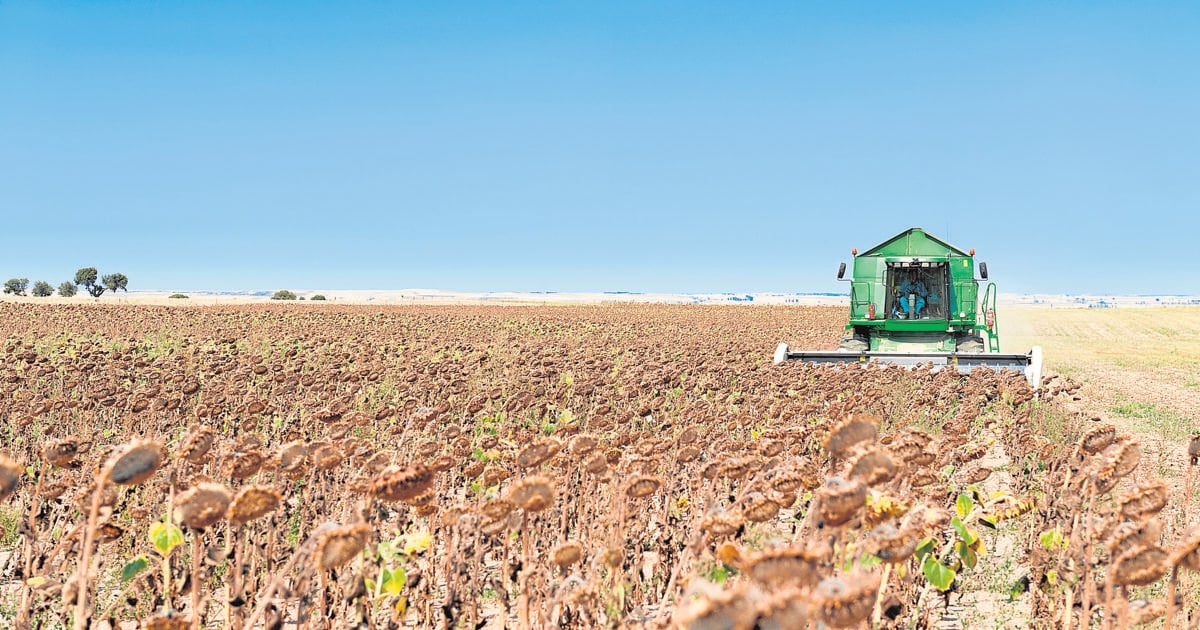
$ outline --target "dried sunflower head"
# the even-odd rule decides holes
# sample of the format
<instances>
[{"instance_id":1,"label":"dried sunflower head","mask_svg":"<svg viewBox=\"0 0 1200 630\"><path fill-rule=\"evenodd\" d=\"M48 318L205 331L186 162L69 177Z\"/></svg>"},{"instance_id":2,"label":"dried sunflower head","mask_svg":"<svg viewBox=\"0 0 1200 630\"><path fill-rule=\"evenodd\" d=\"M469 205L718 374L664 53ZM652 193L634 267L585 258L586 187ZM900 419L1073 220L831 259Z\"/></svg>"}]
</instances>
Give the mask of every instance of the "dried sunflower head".
<instances>
[{"instance_id":1,"label":"dried sunflower head","mask_svg":"<svg viewBox=\"0 0 1200 630\"><path fill-rule=\"evenodd\" d=\"M841 577L828 577L821 581L814 591L813 595L821 620L831 628L847 628L857 626L867 619L873 608L878 592L880 576L872 572L858 571Z\"/></svg>"},{"instance_id":2,"label":"dried sunflower head","mask_svg":"<svg viewBox=\"0 0 1200 630\"><path fill-rule=\"evenodd\" d=\"M872 449L864 452L853 460L849 470L848 477L854 480L858 480L869 486L886 483L894 477L896 472L896 466L891 457L881 450L877 449Z\"/></svg>"},{"instance_id":3,"label":"dried sunflower head","mask_svg":"<svg viewBox=\"0 0 1200 630\"><path fill-rule=\"evenodd\" d=\"M840 477L833 477L818 491L817 496L819 503L819 511L823 524L830 526L839 526L848 523L866 506L867 488L862 482L855 480L848 481Z\"/></svg>"},{"instance_id":4,"label":"dried sunflower head","mask_svg":"<svg viewBox=\"0 0 1200 630\"><path fill-rule=\"evenodd\" d=\"M214 443L216 435L213 429L204 425L197 425L185 436L177 450L177 456L192 463L200 463L211 449Z\"/></svg>"},{"instance_id":5,"label":"dried sunflower head","mask_svg":"<svg viewBox=\"0 0 1200 630\"><path fill-rule=\"evenodd\" d=\"M1162 522L1155 518L1142 521L1124 521L1115 527L1105 544L1113 558L1134 548L1158 545L1162 534Z\"/></svg>"},{"instance_id":6,"label":"dried sunflower head","mask_svg":"<svg viewBox=\"0 0 1200 630\"><path fill-rule=\"evenodd\" d=\"M756 591L751 591L746 585L738 585L727 591L723 591L715 585L704 583L694 583L674 611L672 619L676 627L691 630L726 629L733 630L750 630L755 627L755 622L758 615L757 600L761 595Z\"/></svg>"},{"instance_id":7,"label":"dried sunflower head","mask_svg":"<svg viewBox=\"0 0 1200 630\"><path fill-rule=\"evenodd\" d=\"M1147 586L1159 580L1165 573L1168 561L1168 557L1165 551L1157 546L1150 545L1132 548L1117 557L1113 564L1110 575L1115 584L1123 586Z\"/></svg>"},{"instance_id":8,"label":"dried sunflower head","mask_svg":"<svg viewBox=\"0 0 1200 630\"><path fill-rule=\"evenodd\" d=\"M235 453L227 466L226 471L229 476L234 479L245 479L258 473L265 461L265 457L259 450L247 450L247 451Z\"/></svg>"},{"instance_id":9,"label":"dried sunflower head","mask_svg":"<svg viewBox=\"0 0 1200 630\"><path fill-rule=\"evenodd\" d=\"M180 522L193 529L204 529L218 523L225 515L231 501L230 491L224 485L208 482L202 482L191 488L178 497L176 504Z\"/></svg>"},{"instance_id":10,"label":"dried sunflower head","mask_svg":"<svg viewBox=\"0 0 1200 630\"><path fill-rule=\"evenodd\" d=\"M809 588L819 580L818 560L804 549L795 547L786 548L764 551L748 557L744 562L748 575L753 579L768 586L779 586L794 585Z\"/></svg>"},{"instance_id":11,"label":"dried sunflower head","mask_svg":"<svg viewBox=\"0 0 1200 630\"><path fill-rule=\"evenodd\" d=\"M578 563L582 559L583 549L581 544L575 541L569 541L556 546L551 553L552 562L557 566L564 568Z\"/></svg>"},{"instance_id":12,"label":"dried sunflower head","mask_svg":"<svg viewBox=\"0 0 1200 630\"><path fill-rule=\"evenodd\" d=\"M856 445L874 443L877 438L880 419L876 417L857 414L850 414L838 421L831 429L825 441L825 446L835 458L845 459Z\"/></svg>"},{"instance_id":13,"label":"dried sunflower head","mask_svg":"<svg viewBox=\"0 0 1200 630\"><path fill-rule=\"evenodd\" d=\"M971 465L964 473L964 479L967 484L976 484L981 483L991 475L992 471L990 468L976 465Z\"/></svg>"},{"instance_id":14,"label":"dried sunflower head","mask_svg":"<svg viewBox=\"0 0 1200 630\"><path fill-rule=\"evenodd\" d=\"M319 567L324 570L334 569L346 564L359 555L365 546L372 530L369 525L360 523L331 528L320 535L315 552Z\"/></svg>"},{"instance_id":15,"label":"dried sunflower head","mask_svg":"<svg viewBox=\"0 0 1200 630\"><path fill-rule=\"evenodd\" d=\"M1084 453L1091 455L1101 452L1113 442L1116 436L1116 428L1111 425L1101 425L1093 428L1087 432L1080 438L1079 445L1079 450Z\"/></svg>"},{"instance_id":16,"label":"dried sunflower head","mask_svg":"<svg viewBox=\"0 0 1200 630\"><path fill-rule=\"evenodd\" d=\"M543 463L558 453L560 446L558 442L551 438L547 438L531 445L522 450L518 455L517 462L518 466L523 469L532 468L537 466Z\"/></svg>"},{"instance_id":17,"label":"dried sunflower head","mask_svg":"<svg viewBox=\"0 0 1200 630\"><path fill-rule=\"evenodd\" d=\"M631 479L625 486L625 494L630 498L640 498L648 496L657 491L661 485L661 480L656 477L642 475Z\"/></svg>"},{"instance_id":18,"label":"dried sunflower head","mask_svg":"<svg viewBox=\"0 0 1200 630\"><path fill-rule=\"evenodd\" d=\"M772 519L779 513L780 507L779 503L772 499L767 497L760 493L754 492L747 496L741 505L741 512L746 520L752 522L766 522Z\"/></svg>"},{"instance_id":19,"label":"dried sunflower head","mask_svg":"<svg viewBox=\"0 0 1200 630\"><path fill-rule=\"evenodd\" d=\"M1167 485L1161 480L1154 480L1140 485L1125 495L1121 500L1120 505L1122 514L1126 519L1136 520L1159 513L1167 504L1168 500Z\"/></svg>"},{"instance_id":20,"label":"dried sunflower head","mask_svg":"<svg viewBox=\"0 0 1200 630\"><path fill-rule=\"evenodd\" d=\"M0 453L0 501L3 501L14 493L19 483L24 470L21 466L6 455Z\"/></svg>"},{"instance_id":21,"label":"dried sunflower head","mask_svg":"<svg viewBox=\"0 0 1200 630\"><path fill-rule=\"evenodd\" d=\"M190 618L181 616L173 611L166 611L168 612L159 613L147 618L143 619L141 626L142 630L187 630L190 626Z\"/></svg>"},{"instance_id":22,"label":"dried sunflower head","mask_svg":"<svg viewBox=\"0 0 1200 630\"><path fill-rule=\"evenodd\" d=\"M61 468L71 468L78 467L74 460L81 451L79 441L74 438L68 438L52 442L43 449L43 457L46 461L54 466Z\"/></svg>"},{"instance_id":23,"label":"dried sunflower head","mask_svg":"<svg viewBox=\"0 0 1200 630\"><path fill-rule=\"evenodd\" d=\"M483 504L480 508L480 512L487 521L499 521L507 518L518 506L514 501L504 498L494 498Z\"/></svg>"},{"instance_id":24,"label":"dried sunflower head","mask_svg":"<svg viewBox=\"0 0 1200 630\"><path fill-rule=\"evenodd\" d=\"M687 463L698 459L702 453L700 449L694 445L688 444L679 449L676 455L676 461L680 463Z\"/></svg>"},{"instance_id":25,"label":"dried sunflower head","mask_svg":"<svg viewBox=\"0 0 1200 630\"><path fill-rule=\"evenodd\" d=\"M337 468L344 460L344 454L334 445L327 443L321 443L314 446L310 452L310 457L315 467L319 470L331 470Z\"/></svg>"},{"instance_id":26,"label":"dried sunflower head","mask_svg":"<svg viewBox=\"0 0 1200 630\"><path fill-rule=\"evenodd\" d=\"M553 483L548 477L538 475L524 479L514 486L509 496L512 501L528 512L536 512L544 510L552 506L555 498Z\"/></svg>"},{"instance_id":27,"label":"dried sunflower head","mask_svg":"<svg viewBox=\"0 0 1200 630\"><path fill-rule=\"evenodd\" d=\"M403 469L394 465L387 467L371 484L371 494L386 501L407 501L423 494L433 486L434 474L432 470L422 464L416 464Z\"/></svg>"},{"instance_id":28,"label":"dried sunflower head","mask_svg":"<svg viewBox=\"0 0 1200 630\"><path fill-rule=\"evenodd\" d=\"M110 480L120 485L134 485L142 483L152 477L161 465L164 458L165 452L162 446L155 442L143 440L127 444L111 455L107 466Z\"/></svg>"},{"instance_id":29,"label":"dried sunflower head","mask_svg":"<svg viewBox=\"0 0 1200 630\"><path fill-rule=\"evenodd\" d=\"M568 450L574 455L581 457L585 456L592 452L598 444L598 440L593 436L585 434L581 434L573 437L568 444Z\"/></svg>"},{"instance_id":30,"label":"dried sunflower head","mask_svg":"<svg viewBox=\"0 0 1200 630\"><path fill-rule=\"evenodd\" d=\"M290 478L298 478L304 475L305 471L305 466L308 453L307 448L301 441L293 441L281 447L278 453L279 463L278 468L282 473Z\"/></svg>"},{"instance_id":31,"label":"dried sunflower head","mask_svg":"<svg viewBox=\"0 0 1200 630\"><path fill-rule=\"evenodd\" d=\"M916 532L900 529L890 524L885 523L877 526L872 529L867 539L866 550L884 562L893 564L903 562L914 554L918 540Z\"/></svg>"},{"instance_id":32,"label":"dried sunflower head","mask_svg":"<svg viewBox=\"0 0 1200 630\"><path fill-rule=\"evenodd\" d=\"M1200 523L1184 531L1178 543L1170 555L1170 565L1180 567L1193 571L1200 571Z\"/></svg>"},{"instance_id":33,"label":"dried sunflower head","mask_svg":"<svg viewBox=\"0 0 1200 630\"><path fill-rule=\"evenodd\" d=\"M701 523L701 529L715 536L727 536L735 534L742 525L742 520L741 515L734 512L717 512L706 516Z\"/></svg>"},{"instance_id":34,"label":"dried sunflower head","mask_svg":"<svg viewBox=\"0 0 1200 630\"><path fill-rule=\"evenodd\" d=\"M599 475L608 470L608 463L607 459L603 453L594 453L585 460L584 467L588 472L595 475Z\"/></svg>"},{"instance_id":35,"label":"dried sunflower head","mask_svg":"<svg viewBox=\"0 0 1200 630\"><path fill-rule=\"evenodd\" d=\"M258 485L242 488L233 499L229 507L227 517L230 522L239 526L263 517L277 509L281 500L279 493L270 487Z\"/></svg>"}]
</instances>

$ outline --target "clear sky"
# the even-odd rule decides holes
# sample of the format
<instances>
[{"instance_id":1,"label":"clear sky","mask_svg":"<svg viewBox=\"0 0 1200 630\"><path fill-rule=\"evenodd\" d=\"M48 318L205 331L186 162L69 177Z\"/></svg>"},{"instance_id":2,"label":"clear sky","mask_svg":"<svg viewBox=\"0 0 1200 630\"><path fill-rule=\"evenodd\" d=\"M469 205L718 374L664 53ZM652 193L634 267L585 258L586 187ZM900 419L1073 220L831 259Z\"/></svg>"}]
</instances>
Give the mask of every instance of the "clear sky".
<instances>
[{"instance_id":1,"label":"clear sky","mask_svg":"<svg viewBox=\"0 0 1200 630\"><path fill-rule=\"evenodd\" d=\"M1192 2L614 2L221 2L0 0L0 276L63 281L82 265L126 273L133 289L438 288L462 290L845 291L833 278L838 262L912 225L980 253L1003 292L1198 293L1195 252L1200 227L1200 4Z\"/></svg>"}]
</instances>

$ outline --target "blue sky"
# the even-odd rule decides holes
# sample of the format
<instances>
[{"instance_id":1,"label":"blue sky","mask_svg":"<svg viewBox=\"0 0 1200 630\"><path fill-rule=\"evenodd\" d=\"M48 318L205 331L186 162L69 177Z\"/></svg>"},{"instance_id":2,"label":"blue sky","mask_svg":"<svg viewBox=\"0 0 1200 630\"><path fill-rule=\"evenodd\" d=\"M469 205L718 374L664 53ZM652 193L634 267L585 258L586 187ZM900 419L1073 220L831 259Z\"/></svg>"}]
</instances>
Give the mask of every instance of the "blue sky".
<instances>
[{"instance_id":1,"label":"blue sky","mask_svg":"<svg viewBox=\"0 0 1200 630\"><path fill-rule=\"evenodd\" d=\"M465 290L842 291L832 277L838 262L912 225L979 251L1004 292L1200 293L1191 262L1200 221L1200 4L1126 2L762 3L648 2L18 2L0 1L0 276L63 281L82 265L126 273L133 289L438 288Z\"/></svg>"}]
</instances>

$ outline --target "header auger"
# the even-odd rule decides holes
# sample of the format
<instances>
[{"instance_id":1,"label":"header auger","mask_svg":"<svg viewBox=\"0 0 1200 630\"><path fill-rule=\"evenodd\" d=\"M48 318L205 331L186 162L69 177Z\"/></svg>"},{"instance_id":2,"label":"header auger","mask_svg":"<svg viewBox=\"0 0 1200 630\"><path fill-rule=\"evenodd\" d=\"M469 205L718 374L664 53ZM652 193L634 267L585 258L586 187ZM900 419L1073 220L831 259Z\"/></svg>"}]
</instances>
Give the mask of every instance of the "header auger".
<instances>
[{"instance_id":1,"label":"header auger","mask_svg":"<svg viewBox=\"0 0 1200 630\"><path fill-rule=\"evenodd\" d=\"M872 361L910 366L931 363L936 366L953 366L963 373L979 367L1020 370L1035 388L1040 385L1042 364L1041 349L1035 346L1028 354L1001 354L996 317L996 284L988 282L980 297L980 280L988 280L986 263L978 263L979 279L975 279L974 249L965 252L917 228L911 228L861 254L855 249L851 279L850 317L838 351L791 351L786 344L779 344L774 357L776 364L790 359L816 363L864 363ZM840 264L837 279L845 281L846 263Z\"/></svg>"}]
</instances>

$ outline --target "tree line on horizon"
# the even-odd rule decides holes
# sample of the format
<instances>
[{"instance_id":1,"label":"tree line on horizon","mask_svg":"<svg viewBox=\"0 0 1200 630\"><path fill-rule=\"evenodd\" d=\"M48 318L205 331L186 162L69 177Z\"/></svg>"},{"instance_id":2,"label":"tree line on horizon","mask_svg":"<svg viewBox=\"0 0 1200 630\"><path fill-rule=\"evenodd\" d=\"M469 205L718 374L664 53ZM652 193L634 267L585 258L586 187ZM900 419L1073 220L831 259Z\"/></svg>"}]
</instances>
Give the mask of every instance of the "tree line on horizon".
<instances>
[{"instance_id":1,"label":"tree line on horizon","mask_svg":"<svg viewBox=\"0 0 1200 630\"><path fill-rule=\"evenodd\" d=\"M113 273L100 276L98 270L94 267L80 268L76 273L73 281L63 281L56 290L61 297L74 297L81 286L90 295L95 298L99 298L105 291L127 290L128 278L122 273ZM29 278L12 278L4 283L4 294L10 294L18 296L24 296L29 288ZM36 297L49 297L55 292L54 286L43 280L38 280L32 287L31 294Z\"/></svg>"}]
</instances>

